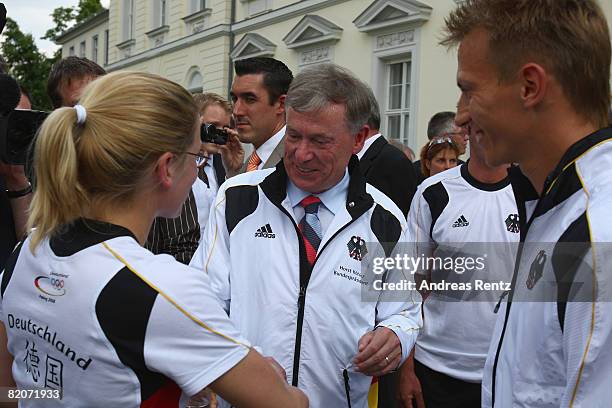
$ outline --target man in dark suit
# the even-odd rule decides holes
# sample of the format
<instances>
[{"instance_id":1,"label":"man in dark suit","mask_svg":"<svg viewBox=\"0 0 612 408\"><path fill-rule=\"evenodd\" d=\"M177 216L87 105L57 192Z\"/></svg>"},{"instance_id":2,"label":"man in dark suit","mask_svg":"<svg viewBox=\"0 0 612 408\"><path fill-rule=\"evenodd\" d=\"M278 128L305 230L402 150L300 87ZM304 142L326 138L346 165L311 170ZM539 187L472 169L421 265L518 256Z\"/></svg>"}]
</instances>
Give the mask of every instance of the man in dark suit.
<instances>
[{"instance_id":1,"label":"man in dark suit","mask_svg":"<svg viewBox=\"0 0 612 408\"><path fill-rule=\"evenodd\" d=\"M416 175L412 163L401 150L391 145L379 131L380 125L380 112L378 103L371 89L369 95L371 110L367 124L369 131L362 149L357 155L360 161L360 169L367 182L388 196L400 209L406 217L418 184ZM378 381L378 407L397 408L397 399L399 376L397 372L380 377Z\"/></svg>"},{"instance_id":2,"label":"man in dark suit","mask_svg":"<svg viewBox=\"0 0 612 408\"><path fill-rule=\"evenodd\" d=\"M380 114L378 104L372 92L370 92L370 102L372 109L370 117L367 124L370 129L363 148L357 155L360 160L360 168L367 182L378 189L390 198L406 216L410 207L411 201L417 187L417 177L411 162L400 150L388 143L384 136L380 135Z\"/></svg>"}]
</instances>

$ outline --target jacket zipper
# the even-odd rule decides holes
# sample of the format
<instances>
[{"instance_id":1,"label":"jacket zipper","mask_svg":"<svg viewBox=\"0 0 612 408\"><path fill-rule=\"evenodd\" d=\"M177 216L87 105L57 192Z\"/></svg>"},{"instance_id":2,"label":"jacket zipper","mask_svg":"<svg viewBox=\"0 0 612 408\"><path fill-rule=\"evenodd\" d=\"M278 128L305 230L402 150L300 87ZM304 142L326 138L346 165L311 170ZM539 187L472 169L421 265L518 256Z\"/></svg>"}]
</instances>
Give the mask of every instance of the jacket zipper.
<instances>
[{"instance_id":1,"label":"jacket zipper","mask_svg":"<svg viewBox=\"0 0 612 408\"><path fill-rule=\"evenodd\" d=\"M343 372L344 384L346 396L348 404L348 408L351 408L350 390L349 377L348 370L344 368Z\"/></svg>"},{"instance_id":2,"label":"jacket zipper","mask_svg":"<svg viewBox=\"0 0 612 408\"><path fill-rule=\"evenodd\" d=\"M301 343L303 324L306 295L307 288L310 280L310 276L307 281L300 285L300 289L298 295L298 312L296 328L296 332L292 378L292 385L298 387L299 368L301 347ZM351 219L351 221L346 224L335 233L317 253L315 260L311 268L311 274L320 255L330 242L341 232L355 221L355 219ZM293 223L297 234L300 247L300 253L302 253L302 247L304 246L299 229L291 217L284 208L282 208L283 212L288 216ZM305 248L303 248L303 252L305 255Z\"/></svg>"},{"instance_id":3,"label":"jacket zipper","mask_svg":"<svg viewBox=\"0 0 612 408\"><path fill-rule=\"evenodd\" d=\"M495 398L496 376L497 367L502 345L506 330L514 293L518 274L519 266L522 256L524 244L526 240L527 234L530 227L535 218L535 214L537 214L543 197L540 197L535 207L529 220L525 225L524 237L522 238L518 248L514 271L513 278L512 277L510 292L508 293L508 297L504 322L498 343L492 371L491 408L495 408ZM495 309L496 314L503 299L503 295ZM546 181L543 191L546 191L547 187L550 183Z\"/></svg>"}]
</instances>

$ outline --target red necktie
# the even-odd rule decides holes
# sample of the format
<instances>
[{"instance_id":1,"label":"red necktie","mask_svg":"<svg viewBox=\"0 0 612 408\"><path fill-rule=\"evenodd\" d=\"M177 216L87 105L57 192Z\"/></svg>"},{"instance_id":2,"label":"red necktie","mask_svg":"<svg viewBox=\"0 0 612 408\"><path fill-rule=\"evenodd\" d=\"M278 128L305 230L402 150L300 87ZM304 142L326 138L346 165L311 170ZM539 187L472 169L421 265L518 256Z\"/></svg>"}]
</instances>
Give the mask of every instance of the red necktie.
<instances>
[{"instance_id":1,"label":"red necktie","mask_svg":"<svg viewBox=\"0 0 612 408\"><path fill-rule=\"evenodd\" d=\"M307 258L311 266L313 265L316 257L317 251L321 242L322 232L319 218L318 217L318 208L321 202L319 198L311 195L303 199L300 204L305 210L304 216L298 226L300 230L306 250Z\"/></svg>"}]
</instances>

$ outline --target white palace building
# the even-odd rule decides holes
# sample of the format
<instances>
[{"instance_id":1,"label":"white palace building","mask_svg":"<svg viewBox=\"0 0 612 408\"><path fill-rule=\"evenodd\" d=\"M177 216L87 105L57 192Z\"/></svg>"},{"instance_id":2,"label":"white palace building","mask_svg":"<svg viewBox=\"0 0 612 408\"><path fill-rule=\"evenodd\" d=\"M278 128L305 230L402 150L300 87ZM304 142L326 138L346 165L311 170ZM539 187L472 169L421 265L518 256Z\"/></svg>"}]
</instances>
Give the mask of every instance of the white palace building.
<instances>
[{"instance_id":1,"label":"white palace building","mask_svg":"<svg viewBox=\"0 0 612 408\"><path fill-rule=\"evenodd\" d=\"M75 55L92 59L109 71L122 70L148 71L159 74L181 84L193 92L208 91L227 96L233 75L231 61L256 56L269 56L284 61L294 73L312 64L332 62L348 68L373 88L381 107L383 135L401 140L417 152L426 140L426 129L429 118L438 111L455 109L458 95L456 84L456 53L438 45L445 18L459 0L111 0L109 9L68 30L59 37L58 42L62 47L62 56ZM612 0L599 0L609 18L612 24Z\"/></svg>"}]
</instances>

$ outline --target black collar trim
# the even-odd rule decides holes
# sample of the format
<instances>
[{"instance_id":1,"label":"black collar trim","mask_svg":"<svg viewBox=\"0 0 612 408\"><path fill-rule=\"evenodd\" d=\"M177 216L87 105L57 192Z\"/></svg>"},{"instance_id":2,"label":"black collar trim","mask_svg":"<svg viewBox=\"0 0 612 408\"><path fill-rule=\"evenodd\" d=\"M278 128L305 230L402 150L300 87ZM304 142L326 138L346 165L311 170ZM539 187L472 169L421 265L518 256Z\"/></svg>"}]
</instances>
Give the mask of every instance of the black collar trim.
<instances>
[{"instance_id":1,"label":"black collar trim","mask_svg":"<svg viewBox=\"0 0 612 408\"><path fill-rule=\"evenodd\" d=\"M469 173L468 167L469 159L467 163L462 164L460 169L461 175L471 186L475 188L483 191L492 192L498 191L506 187L511 183L508 177L505 178L496 183L485 183L480 181L475 178Z\"/></svg>"},{"instance_id":2,"label":"black collar trim","mask_svg":"<svg viewBox=\"0 0 612 408\"><path fill-rule=\"evenodd\" d=\"M546 192L550 190L551 184L557 180L566 169L571 167L569 165L583 154L596 145L607 140L612 139L612 127L607 127L599 130L587 136L573 144L565 153L553 171L546 178L543 191ZM518 166L512 166L509 170L510 179L515 193L519 192L521 197L526 201L530 201L539 198L540 194L535 189L527 177L522 172Z\"/></svg>"},{"instance_id":3,"label":"black collar trim","mask_svg":"<svg viewBox=\"0 0 612 408\"><path fill-rule=\"evenodd\" d=\"M535 200L539 199L539 195L533 186L530 181L522 172L518 165L514 164L508 168L508 177L512 185L514 193L520 193L521 201L526 202Z\"/></svg>"},{"instance_id":4,"label":"black collar trim","mask_svg":"<svg viewBox=\"0 0 612 408\"><path fill-rule=\"evenodd\" d=\"M87 248L116 237L127 236L137 239L127 228L105 222L83 218L79 218L73 222L64 226L55 234L50 238L50 246L55 255L61 257L67 257Z\"/></svg>"},{"instance_id":5,"label":"black collar trim","mask_svg":"<svg viewBox=\"0 0 612 408\"><path fill-rule=\"evenodd\" d=\"M359 161L356 155L352 155L348 165L349 177L349 181L346 205L347 210L353 219L357 218L367 211L374 203L373 199L366 191L366 182L360 170ZM282 207L281 204L287 194L287 188L288 178L283 161L282 159L276 166L276 170L265 178L260 185L263 192L277 207Z\"/></svg>"},{"instance_id":6,"label":"black collar trim","mask_svg":"<svg viewBox=\"0 0 612 408\"><path fill-rule=\"evenodd\" d=\"M565 153L555 168L546 179L544 187L544 191L548 191L550 186L563 172L568 165L579 158L583 154L596 145L609 139L612 139L612 126L610 127L602 128L574 143Z\"/></svg>"}]
</instances>

